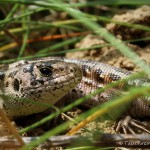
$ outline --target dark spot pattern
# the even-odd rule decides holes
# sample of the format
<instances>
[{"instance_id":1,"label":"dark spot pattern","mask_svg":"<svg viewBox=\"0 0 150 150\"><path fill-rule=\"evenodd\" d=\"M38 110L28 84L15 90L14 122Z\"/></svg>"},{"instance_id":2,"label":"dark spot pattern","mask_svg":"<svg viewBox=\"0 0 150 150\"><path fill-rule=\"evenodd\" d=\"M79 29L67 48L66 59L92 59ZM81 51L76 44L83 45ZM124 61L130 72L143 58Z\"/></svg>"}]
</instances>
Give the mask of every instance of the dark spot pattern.
<instances>
[{"instance_id":1,"label":"dark spot pattern","mask_svg":"<svg viewBox=\"0 0 150 150\"><path fill-rule=\"evenodd\" d=\"M76 92L75 88L74 90L73 88L72 92Z\"/></svg>"},{"instance_id":2,"label":"dark spot pattern","mask_svg":"<svg viewBox=\"0 0 150 150\"><path fill-rule=\"evenodd\" d=\"M22 80L20 80L20 84L22 84Z\"/></svg>"},{"instance_id":3,"label":"dark spot pattern","mask_svg":"<svg viewBox=\"0 0 150 150\"><path fill-rule=\"evenodd\" d=\"M9 86L9 82L7 81L6 80L5 87L8 87Z\"/></svg>"},{"instance_id":4,"label":"dark spot pattern","mask_svg":"<svg viewBox=\"0 0 150 150\"><path fill-rule=\"evenodd\" d=\"M75 71L72 69L70 69L70 72L73 73Z\"/></svg>"},{"instance_id":5,"label":"dark spot pattern","mask_svg":"<svg viewBox=\"0 0 150 150\"><path fill-rule=\"evenodd\" d=\"M22 94L24 89L22 88L21 88L20 91Z\"/></svg>"},{"instance_id":6,"label":"dark spot pattern","mask_svg":"<svg viewBox=\"0 0 150 150\"><path fill-rule=\"evenodd\" d=\"M90 70L91 70L89 66L85 65L82 65L82 70L83 76L85 76L86 77L88 72L90 72Z\"/></svg>"},{"instance_id":7,"label":"dark spot pattern","mask_svg":"<svg viewBox=\"0 0 150 150\"><path fill-rule=\"evenodd\" d=\"M38 82L43 85L44 85L44 81L42 79L40 80L35 80Z\"/></svg>"},{"instance_id":8,"label":"dark spot pattern","mask_svg":"<svg viewBox=\"0 0 150 150\"><path fill-rule=\"evenodd\" d=\"M18 71L15 71L11 72L9 75L8 73L8 78L11 77L9 78L14 78Z\"/></svg>"},{"instance_id":9,"label":"dark spot pattern","mask_svg":"<svg viewBox=\"0 0 150 150\"><path fill-rule=\"evenodd\" d=\"M62 71L64 71L64 68L62 67L58 68Z\"/></svg>"},{"instance_id":10,"label":"dark spot pattern","mask_svg":"<svg viewBox=\"0 0 150 150\"><path fill-rule=\"evenodd\" d=\"M108 77L112 79L110 80L116 81L122 78L118 75L110 73L109 75L108 73Z\"/></svg>"},{"instance_id":11,"label":"dark spot pattern","mask_svg":"<svg viewBox=\"0 0 150 150\"><path fill-rule=\"evenodd\" d=\"M37 85L37 82L35 76L31 76L30 83L30 85L34 85L33 86Z\"/></svg>"},{"instance_id":12,"label":"dark spot pattern","mask_svg":"<svg viewBox=\"0 0 150 150\"><path fill-rule=\"evenodd\" d=\"M103 83L104 81L104 77L102 77L102 70L100 69L96 69L95 73L96 79L98 82Z\"/></svg>"},{"instance_id":13,"label":"dark spot pattern","mask_svg":"<svg viewBox=\"0 0 150 150\"><path fill-rule=\"evenodd\" d=\"M30 82L30 85L34 85L33 86L37 85L37 82L34 80Z\"/></svg>"}]
</instances>

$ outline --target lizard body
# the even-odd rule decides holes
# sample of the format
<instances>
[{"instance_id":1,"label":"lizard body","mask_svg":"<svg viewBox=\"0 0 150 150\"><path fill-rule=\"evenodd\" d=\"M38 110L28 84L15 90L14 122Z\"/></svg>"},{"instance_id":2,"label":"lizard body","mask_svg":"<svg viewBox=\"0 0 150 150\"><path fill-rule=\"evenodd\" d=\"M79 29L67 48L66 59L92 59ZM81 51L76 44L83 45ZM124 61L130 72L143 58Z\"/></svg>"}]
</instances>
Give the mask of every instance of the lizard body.
<instances>
[{"instance_id":1,"label":"lizard body","mask_svg":"<svg viewBox=\"0 0 150 150\"><path fill-rule=\"evenodd\" d=\"M75 59L70 59L59 57L46 57L44 58L18 61L14 63L10 64L0 71L0 91L2 95L7 95L11 98L7 99L1 97L0 102L1 107L5 109L9 117L16 117L23 116L35 113L41 112L47 109L47 106L39 105L35 105L30 102L25 102L25 99L31 99L35 101L39 101L45 103L54 104L62 98L74 100L79 98L92 92L98 88L102 88L106 85L112 82L129 77L132 73L128 71L108 65L103 63L92 61L79 60ZM86 101L85 105L89 107L97 105L107 101L122 90L122 86L118 86L116 87L102 93L101 93L87 101ZM131 116L140 117L150 116L150 108L149 104L139 98L133 102L130 108L129 113ZM137 79L133 82L136 86L140 86L146 80ZM14 99L14 97L24 99L24 101L19 99Z\"/></svg>"}]
</instances>

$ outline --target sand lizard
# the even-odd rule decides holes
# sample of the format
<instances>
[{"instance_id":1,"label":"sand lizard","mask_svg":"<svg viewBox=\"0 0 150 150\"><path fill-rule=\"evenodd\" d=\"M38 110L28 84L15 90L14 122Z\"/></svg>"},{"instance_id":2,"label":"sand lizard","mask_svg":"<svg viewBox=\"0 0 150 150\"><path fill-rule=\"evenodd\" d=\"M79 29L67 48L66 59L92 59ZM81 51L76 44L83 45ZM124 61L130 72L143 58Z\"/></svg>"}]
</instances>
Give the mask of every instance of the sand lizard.
<instances>
[{"instance_id":1,"label":"sand lizard","mask_svg":"<svg viewBox=\"0 0 150 150\"><path fill-rule=\"evenodd\" d=\"M110 83L127 77L131 75L132 73L119 68L114 67L103 63L92 61L79 60L75 59L70 59L59 57L47 57L43 58L27 60L23 60L7 65L2 69L0 71L0 93L10 97L8 100L1 96L0 105L6 112L9 117L18 117L28 115L35 113L41 112L47 109L47 107L40 105L35 105L30 102L19 101L19 98L24 99L31 99L35 101L45 102L47 103L54 104L58 101L64 97L73 100L77 99L81 97L90 93L98 88L102 88L106 85ZM150 116L150 107L148 103L146 103L139 99L136 99L133 103L129 112L130 115L136 117L141 117ZM89 107L97 105L107 101L111 99L115 92L120 91L119 86L118 88L110 89L110 91L106 91L86 101L85 105ZM136 83L140 85L140 80L137 80Z\"/></svg>"}]
</instances>

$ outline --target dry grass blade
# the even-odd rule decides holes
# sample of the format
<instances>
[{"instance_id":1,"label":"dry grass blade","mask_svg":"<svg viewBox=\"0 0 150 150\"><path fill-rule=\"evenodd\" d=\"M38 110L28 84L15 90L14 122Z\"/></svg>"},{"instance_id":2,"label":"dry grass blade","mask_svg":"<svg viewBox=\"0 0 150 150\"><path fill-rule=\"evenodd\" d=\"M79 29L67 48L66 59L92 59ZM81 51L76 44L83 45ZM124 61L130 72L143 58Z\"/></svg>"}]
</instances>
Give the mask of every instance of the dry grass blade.
<instances>
[{"instance_id":1,"label":"dry grass blade","mask_svg":"<svg viewBox=\"0 0 150 150\"><path fill-rule=\"evenodd\" d=\"M24 142L18 132L15 128L11 123L7 116L6 115L3 109L0 109L0 115L2 119L10 131L11 133L12 131L12 133L18 141L22 147L24 144Z\"/></svg>"}]
</instances>

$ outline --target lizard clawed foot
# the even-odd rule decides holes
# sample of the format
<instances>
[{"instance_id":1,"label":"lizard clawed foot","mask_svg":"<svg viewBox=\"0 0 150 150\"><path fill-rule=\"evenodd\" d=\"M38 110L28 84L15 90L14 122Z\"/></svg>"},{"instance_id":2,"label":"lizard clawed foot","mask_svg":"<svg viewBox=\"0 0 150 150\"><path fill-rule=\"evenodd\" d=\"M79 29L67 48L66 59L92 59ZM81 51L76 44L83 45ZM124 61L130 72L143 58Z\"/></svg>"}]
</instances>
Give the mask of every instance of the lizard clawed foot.
<instances>
[{"instance_id":1,"label":"lizard clawed foot","mask_svg":"<svg viewBox=\"0 0 150 150\"><path fill-rule=\"evenodd\" d=\"M118 122L116 129L117 132L121 130L124 130L122 131L126 134L132 133L130 134L136 134L134 130L132 129L135 128L139 130L144 131L150 134L150 129L148 129L148 126L147 126L143 123L134 119L133 120L130 116L126 116L126 117Z\"/></svg>"}]
</instances>

